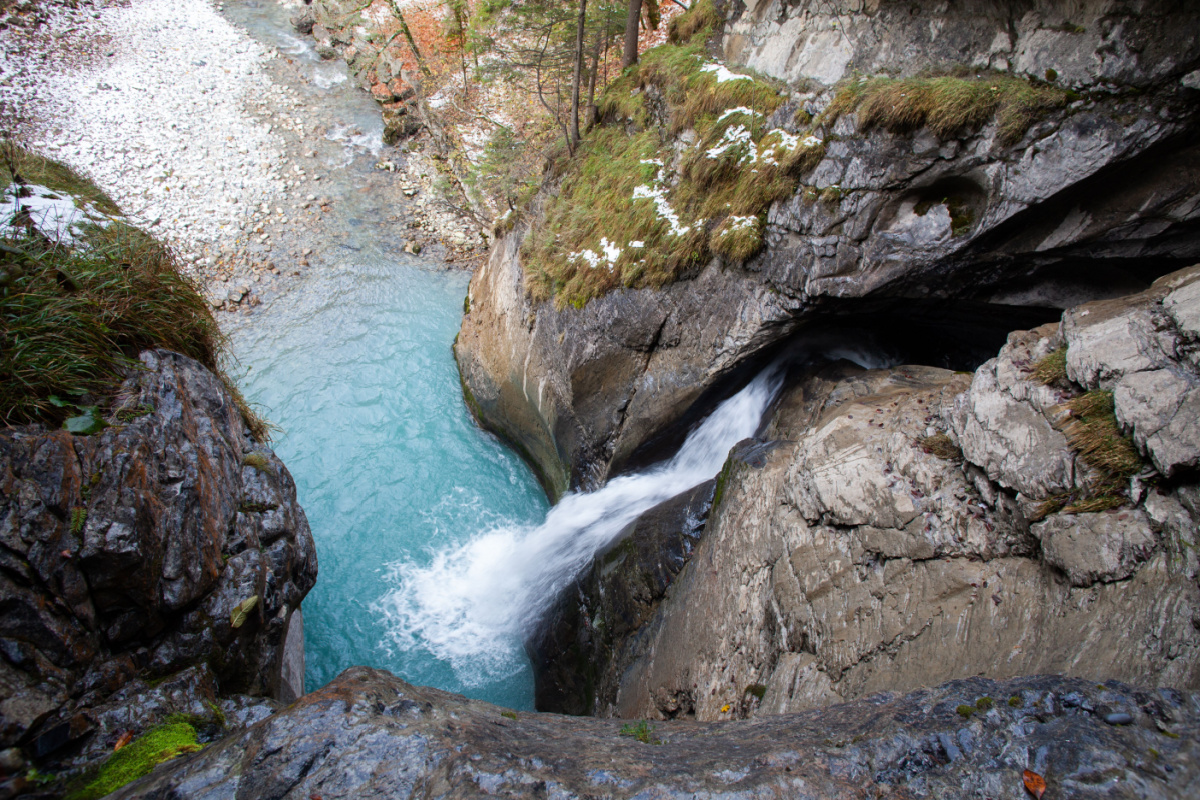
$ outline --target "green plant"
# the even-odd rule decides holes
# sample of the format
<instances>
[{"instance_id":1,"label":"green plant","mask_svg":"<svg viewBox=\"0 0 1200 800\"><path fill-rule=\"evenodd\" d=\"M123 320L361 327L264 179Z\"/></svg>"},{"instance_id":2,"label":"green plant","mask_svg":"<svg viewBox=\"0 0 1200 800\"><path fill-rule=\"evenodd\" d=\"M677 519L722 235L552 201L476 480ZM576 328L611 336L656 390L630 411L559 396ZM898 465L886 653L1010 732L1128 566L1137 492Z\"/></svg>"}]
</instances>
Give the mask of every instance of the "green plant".
<instances>
[{"instance_id":1,"label":"green plant","mask_svg":"<svg viewBox=\"0 0 1200 800\"><path fill-rule=\"evenodd\" d=\"M750 695L761 701L765 695L767 688L764 684L755 683L748 686L744 689L744 694Z\"/></svg>"},{"instance_id":2,"label":"green plant","mask_svg":"<svg viewBox=\"0 0 1200 800\"><path fill-rule=\"evenodd\" d=\"M1008 700L1008 704L1010 707L1017 708L1022 705L1022 701L1019 696L1013 695Z\"/></svg>"},{"instance_id":3,"label":"green plant","mask_svg":"<svg viewBox=\"0 0 1200 800\"><path fill-rule=\"evenodd\" d=\"M84 778L82 785L67 794L67 800L96 800L149 773L159 764L185 754L198 751L202 746L198 743L196 729L186 722L170 722L151 729L128 745L110 755L93 774Z\"/></svg>"},{"instance_id":4,"label":"green plant","mask_svg":"<svg viewBox=\"0 0 1200 800\"><path fill-rule=\"evenodd\" d=\"M501 716L509 719L514 721L518 719L516 712L510 710L506 710L501 712Z\"/></svg>"},{"instance_id":5,"label":"green plant","mask_svg":"<svg viewBox=\"0 0 1200 800\"><path fill-rule=\"evenodd\" d=\"M978 699L975 704L976 708L981 711L987 711L994 707L995 703L993 698L985 696Z\"/></svg>"},{"instance_id":6,"label":"green plant","mask_svg":"<svg viewBox=\"0 0 1200 800\"><path fill-rule=\"evenodd\" d=\"M660 744L661 742L653 737L654 727L643 719L635 724L629 723L622 726L619 732L621 736L633 738L642 743L647 744Z\"/></svg>"},{"instance_id":7,"label":"green plant","mask_svg":"<svg viewBox=\"0 0 1200 800\"><path fill-rule=\"evenodd\" d=\"M86 523L87 517L87 508L77 507L71 510L70 521L70 531L72 535L78 537L82 532Z\"/></svg>"},{"instance_id":8,"label":"green plant","mask_svg":"<svg viewBox=\"0 0 1200 800\"><path fill-rule=\"evenodd\" d=\"M973 705L960 704L956 709L957 713L964 718L970 718L975 713L976 709Z\"/></svg>"},{"instance_id":9,"label":"green plant","mask_svg":"<svg viewBox=\"0 0 1200 800\"><path fill-rule=\"evenodd\" d=\"M879 126L895 134L909 133L926 127L938 137L944 139L975 131L994 118L998 124L1001 143L1012 144L1019 140L1036 120L1051 110L1065 106L1070 101L1065 91L1001 73L984 72L964 77L949 75L897 79L886 77L863 78L856 77L844 82L822 118L829 125L840 115L857 111L859 128L864 130Z\"/></svg>"}]
</instances>

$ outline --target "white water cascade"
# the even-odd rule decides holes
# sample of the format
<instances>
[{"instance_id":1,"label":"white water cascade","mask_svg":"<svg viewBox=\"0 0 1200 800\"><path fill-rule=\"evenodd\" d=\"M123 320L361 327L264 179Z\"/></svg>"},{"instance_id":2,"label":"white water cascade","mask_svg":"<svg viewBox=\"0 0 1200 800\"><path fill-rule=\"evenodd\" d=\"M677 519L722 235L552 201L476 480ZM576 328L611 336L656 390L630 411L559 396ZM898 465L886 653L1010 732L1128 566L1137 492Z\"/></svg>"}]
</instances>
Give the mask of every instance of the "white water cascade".
<instances>
[{"instance_id":1,"label":"white water cascade","mask_svg":"<svg viewBox=\"0 0 1200 800\"><path fill-rule=\"evenodd\" d=\"M393 565L389 579L394 586L373 608L386 617L393 646L405 649L424 648L451 664L464 682L470 683L473 676L494 678L514 660L526 624L534 624L543 610L596 554L644 511L718 474L732 445L755 434L765 411L783 383L783 369L772 366L721 405L690 434L674 458L639 473L617 477L595 492L566 494L537 527L502 527L485 533L452 550L435 554L430 565L423 567L408 563Z\"/></svg>"}]
</instances>

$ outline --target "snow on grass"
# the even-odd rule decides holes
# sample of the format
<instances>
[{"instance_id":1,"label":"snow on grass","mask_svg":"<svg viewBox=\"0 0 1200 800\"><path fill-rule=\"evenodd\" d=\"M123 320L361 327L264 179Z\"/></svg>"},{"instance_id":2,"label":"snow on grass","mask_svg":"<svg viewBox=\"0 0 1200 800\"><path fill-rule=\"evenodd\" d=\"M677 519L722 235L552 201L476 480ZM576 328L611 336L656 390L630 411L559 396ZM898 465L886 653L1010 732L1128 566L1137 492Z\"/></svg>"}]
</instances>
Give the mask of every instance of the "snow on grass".
<instances>
[{"instance_id":1,"label":"snow on grass","mask_svg":"<svg viewBox=\"0 0 1200 800\"><path fill-rule=\"evenodd\" d=\"M73 245L84 235L84 226L89 225L107 226L111 218L86 201L36 184L22 185L11 183L0 197L0 237L10 237L19 235L19 223L15 216L22 211L34 227L48 239Z\"/></svg>"},{"instance_id":2,"label":"snow on grass","mask_svg":"<svg viewBox=\"0 0 1200 800\"><path fill-rule=\"evenodd\" d=\"M644 184L635 187L632 195L634 199L651 199L655 202L656 213L659 219L667 221L671 233L676 236L684 235L691 230L691 226L682 226L677 214L665 197L666 191L660 187L652 187Z\"/></svg>"},{"instance_id":3,"label":"snow on grass","mask_svg":"<svg viewBox=\"0 0 1200 800\"><path fill-rule=\"evenodd\" d=\"M724 64L714 63L701 67L701 72L708 72L714 74L718 83L741 80L748 80L753 81L752 76L739 74L731 72Z\"/></svg>"},{"instance_id":4,"label":"snow on grass","mask_svg":"<svg viewBox=\"0 0 1200 800\"><path fill-rule=\"evenodd\" d=\"M746 115L753 117L760 117L764 116L762 113L745 106L738 106L724 111L717 119L718 124L727 118L736 114Z\"/></svg>"}]
</instances>

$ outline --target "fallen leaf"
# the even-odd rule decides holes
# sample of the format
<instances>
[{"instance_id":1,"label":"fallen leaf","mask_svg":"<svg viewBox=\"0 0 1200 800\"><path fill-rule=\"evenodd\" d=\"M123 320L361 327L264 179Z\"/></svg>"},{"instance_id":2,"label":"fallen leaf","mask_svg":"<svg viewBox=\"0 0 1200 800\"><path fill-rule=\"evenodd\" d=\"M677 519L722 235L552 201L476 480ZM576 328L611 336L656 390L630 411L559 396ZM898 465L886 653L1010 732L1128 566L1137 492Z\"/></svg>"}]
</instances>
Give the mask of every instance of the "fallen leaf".
<instances>
[{"instance_id":1,"label":"fallen leaf","mask_svg":"<svg viewBox=\"0 0 1200 800\"><path fill-rule=\"evenodd\" d=\"M231 626L236 629L241 627L247 619L250 611L254 609L257 604L259 599L257 595L252 595L234 607L231 612Z\"/></svg>"},{"instance_id":2,"label":"fallen leaf","mask_svg":"<svg viewBox=\"0 0 1200 800\"><path fill-rule=\"evenodd\" d=\"M131 742L133 738L133 731L127 731L122 733L115 744L113 752L118 751Z\"/></svg>"},{"instance_id":3,"label":"fallen leaf","mask_svg":"<svg viewBox=\"0 0 1200 800\"><path fill-rule=\"evenodd\" d=\"M720 708L720 713L728 713L731 709L731 705L729 704L726 704Z\"/></svg>"},{"instance_id":4,"label":"fallen leaf","mask_svg":"<svg viewBox=\"0 0 1200 800\"><path fill-rule=\"evenodd\" d=\"M1037 800L1041 800L1046 791L1046 784L1044 778L1039 774L1026 769L1023 774L1024 785L1028 792L1034 796Z\"/></svg>"}]
</instances>

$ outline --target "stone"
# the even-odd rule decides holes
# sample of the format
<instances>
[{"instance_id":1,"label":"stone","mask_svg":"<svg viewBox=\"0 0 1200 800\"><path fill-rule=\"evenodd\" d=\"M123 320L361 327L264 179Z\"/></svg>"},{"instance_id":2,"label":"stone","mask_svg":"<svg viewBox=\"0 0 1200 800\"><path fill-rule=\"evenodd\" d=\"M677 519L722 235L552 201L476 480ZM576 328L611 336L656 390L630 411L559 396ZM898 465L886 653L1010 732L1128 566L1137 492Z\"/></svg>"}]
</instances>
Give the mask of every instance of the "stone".
<instances>
[{"instance_id":1,"label":"stone","mask_svg":"<svg viewBox=\"0 0 1200 800\"><path fill-rule=\"evenodd\" d=\"M1045 521L1032 526L1031 531L1043 544L1045 562L1065 571L1073 586L1086 587L1100 581L1107 582L1125 579L1135 572L1139 564L1147 559L1154 550L1157 542L1144 512L1136 509L1109 513L1057 514Z\"/></svg>"},{"instance_id":2,"label":"stone","mask_svg":"<svg viewBox=\"0 0 1200 800\"><path fill-rule=\"evenodd\" d=\"M0 430L0 533L7 551L18 554L29 574L0 573L0 597L6 610L0 625L0 746L28 742L43 768L74 746L85 762L112 751L107 735L117 727L142 730L174 712L204 711L204 701L216 701L216 684L227 694L271 695L280 692L284 625L268 625L269 615L234 630L228 628L229 610L249 592L262 594L261 614L273 615L286 606L294 615L317 577L315 548L289 473L268 448L254 442L237 406L220 379L189 358L165 350L145 351L107 414L116 424L88 437L31 425ZM152 690L138 680L174 675Z\"/></svg>"},{"instance_id":3,"label":"stone","mask_svg":"<svg viewBox=\"0 0 1200 800\"><path fill-rule=\"evenodd\" d=\"M818 711L719 723L657 722L650 726L655 744L644 744L621 732L621 721L520 713L432 689L415 687L381 671L358 667L272 716L189 757L171 760L137 783L116 791L113 799L138 798L265 796L340 799L525 796L546 792L563 797L708 797L735 800L754 797L1017 796L1023 769L1041 769L1065 795L1110 798L1134 796L1129 787L1153 787L1155 797L1193 797L1200 768L1200 700L1195 693L1137 691L1114 682L1099 687L1093 682L1048 676L1002 681L973 678L907 694L884 694ZM1063 701L1070 696L1098 705L1153 708L1168 737L1151 725L1112 725ZM995 698L994 707L965 719L956 709L976 706L985 698ZM1111 770L1119 764L1123 780L1096 781L1095 776ZM1037 709L1009 706L1009 697L1027 698Z\"/></svg>"}]
</instances>

